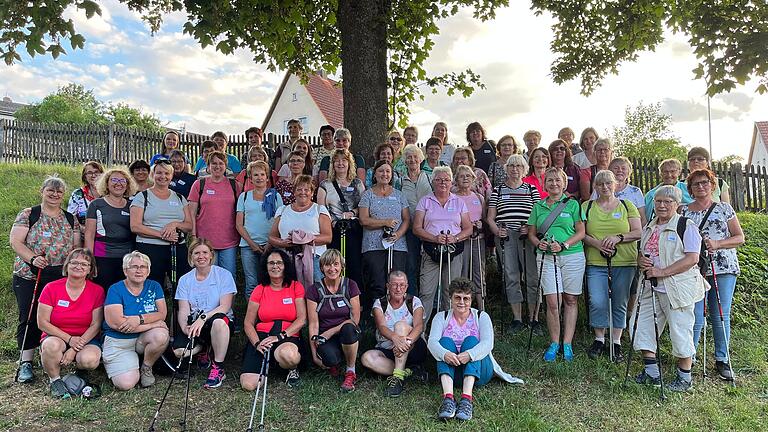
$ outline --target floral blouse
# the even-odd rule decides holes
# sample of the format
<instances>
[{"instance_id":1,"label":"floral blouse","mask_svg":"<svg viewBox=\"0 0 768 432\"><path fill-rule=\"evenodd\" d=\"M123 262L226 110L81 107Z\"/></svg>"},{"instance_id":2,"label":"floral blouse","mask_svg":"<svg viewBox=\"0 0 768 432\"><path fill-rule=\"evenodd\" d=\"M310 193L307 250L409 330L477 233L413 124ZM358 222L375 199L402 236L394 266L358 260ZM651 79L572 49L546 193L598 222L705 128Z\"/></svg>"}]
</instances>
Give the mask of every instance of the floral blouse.
<instances>
[{"instance_id":1,"label":"floral blouse","mask_svg":"<svg viewBox=\"0 0 768 432\"><path fill-rule=\"evenodd\" d=\"M24 244L37 255L44 255L50 266L62 266L69 252L74 248L76 238L80 237L80 227L76 220L73 229L63 211L56 217L50 217L42 211L39 219L29 230ZM16 255L14 262L13 275L29 280L34 280L36 276L32 271L29 264ZM31 208L26 208L19 213L12 226L19 226L28 227Z\"/></svg>"},{"instance_id":2,"label":"floral blouse","mask_svg":"<svg viewBox=\"0 0 768 432\"><path fill-rule=\"evenodd\" d=\"M732 237L728 227L728 222L737 216L731 204L721 202L716 204L715 208L709 216L701 231L702 237L717 240L722 240ZM716 250L713 255L713 260L717 274L740 274L740 269L738 261L737 253L735 248L729 248ZM681 205L681 215L691 219L698 227L701 223L702 219L708 210L696 211L689 210L689 204ZM711 269L707 269L706 276L712 276Z\"/></svg>"}]
</instances>

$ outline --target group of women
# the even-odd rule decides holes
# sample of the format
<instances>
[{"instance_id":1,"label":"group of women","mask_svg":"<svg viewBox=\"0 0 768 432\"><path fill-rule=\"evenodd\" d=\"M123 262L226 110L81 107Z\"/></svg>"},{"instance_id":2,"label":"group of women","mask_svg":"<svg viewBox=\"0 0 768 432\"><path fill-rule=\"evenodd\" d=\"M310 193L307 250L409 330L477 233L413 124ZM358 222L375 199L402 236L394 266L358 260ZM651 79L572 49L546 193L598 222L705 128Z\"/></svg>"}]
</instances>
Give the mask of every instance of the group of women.
<instances>
[{"instance_id":1,"label":"group of women","mask_svg":"<svg viewBox=\"0 0 768 432\"><path fill-rule=\"evenodd\" d=\"M704 320L703 293L710 284L719 290L716 298L710 289L709 309L722 302L724 327L715 326L716 368L723 379L733 379L727 348L730 307L739 270L734 249L745 241L733 208L729 205L727 184L709 171L707 150L695 147L689 154L690 176L682 183L680 162L667 159L658 167L664 183L645 196L630 181L633 167L627 158L614 157L610 142L588 127L577 145L568 127L547 148L537 147L541 134L530 130L525 136L525 152L513 136L504 136L495 147L478 122L466 127L467 147L446 144L447 126L438 122L423 149L413 143L419 131L392 132L376 150L376 161L369 170L349 149L352 137L346 128L333 131L335 145L317 165L305 139L296 139L282 167L272 166L258 139L248 153L248 164L239 176L228 167L232 159L220 145L207 150L201 176L190 175L186 157L178 149L178 136L167 136L163 153L152 161L151 176L143 176L146 163L105 170L98 162L88 162L66 212L60 209L66 186L60 178L47 178L41 189L41 205L20 211L11 232L11 244L16 254L13 285L19 308L18 344L22 352L18 381L32 381L34 348L38 345L54 396L64 397L60 366L75 362L79 368L94 369L102 358L109 377L119 390L154 384L153 365L168 346L178 356L196 355L198 365L210 371L204 387L218 388L225 378L224 363L236 322L232 307L237 292L236 256L240 250L248 308L241 324L247 338L240 378L240 386L251 391L258 385L265 355L286 372L288 387L300 385L299 366L304 360L343 378L342 391L355 390L357 357L370 371L389 376L386 395L399 396L409 375L424 376L422 364L428 351L435 357L444 395L440 418L472 418L472 388L497 376L516 383L493 359L493 326L485 308L486 243L495 246L504 295L512 317L509 331L545 332L539 320L542 302L551 341L543 360L574 360L573 339L581 293L588 293L589 324L594 330L591 359L610 351L613 362L622 359L622 333L637 298L635 349L643 351L644 369L637 382L655 383L659 378L650 302L657 302L662 324L669 323L674 355L680 359L671 389L685 391L692 385L690 370ZM376 330L376 346L359 356L360 330L368 325ZM701 275L696 267L702 240L714 264ZM170 280L176 306L167 320L166 279ZM454 383L463 389L458 403L452 395ZM33 299L37 284L43 287L39 302ZM432 321L427 344L422 334ZM310 340L300 335L306 325Z\"/></svg>"}]
</instances>

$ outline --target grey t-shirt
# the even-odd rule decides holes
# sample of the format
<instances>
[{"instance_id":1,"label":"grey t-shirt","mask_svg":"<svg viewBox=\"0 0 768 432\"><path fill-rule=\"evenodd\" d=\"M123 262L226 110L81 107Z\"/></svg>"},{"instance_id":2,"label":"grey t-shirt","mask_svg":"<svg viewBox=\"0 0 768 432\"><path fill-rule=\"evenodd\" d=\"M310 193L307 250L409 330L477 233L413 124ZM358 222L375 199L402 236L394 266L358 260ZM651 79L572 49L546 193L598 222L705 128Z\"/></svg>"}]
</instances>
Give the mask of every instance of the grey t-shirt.
<instances>
[{"instance_id":1,"label":"grey t-shirt","mask_svg":"<svg viewBox=\"0 0 768 432\"><path fill-rule=\"evenodd\" d=\"M395 230L399 229L402 222L402 208L408 208L408 204L404 195L398 189L393 189L391 194L386 197L378 196L369 189L364 192L358 206L362 208L368 208L370 217L377 219L394 219L398 221ZM385 250L382 243L383 235L383 229L377 229L371 230L363 229L362 251L363 253L374 250ZM407 251L407 247L405 235L397 240L394 246L394 250L399 251Z\"/></svg>"},{"instance_id":2,"label":"grey t-shirt","mask_svg":"<svg viewBox=\"0 0 768 432\"><path fill-rule=\"evenodd\" d=\"M131 252L133 245L133 234L130 228L130 201L126 201L126 205L122 208L116 208L112 206L103 198L98 198L88 206L86 219L94 219L96 222L96 228L93 253L96 257L109 258L121 258L126 254Z\"/></svg>"},{"instance_id":3,"label":"grey t-shirt","mask_svg":"<svg viewBox=\"0 0 768 432\"><path fill-rule=\"evenodd\" d=\"M330 214L333 221L341 219L344 211L340 198L332 182L327 179L321 183L320 187L326 191L326 206ZM361 181L355 177L348 187L339 185L349 210L351 211L357 208L365 188Z\"/></svg>"},{"instance_id":4,"label":"grey t-shirt","mask_svg":"<svg viewBox=\"0 0 768 432\"><path fill-rule=\"evenodd\" d=\"M144 193L140 192L135 195L132 200L131 207L135 207L144 208L143 225L149 228L161 231L168 223L175 222L183 222L185 218L184 209L188 203L186 199L175 192L171 191L169 198L164 200L157 197L150 189L146 191L148 202L145 208L145 202ZM171 243L161 239L144 237L139 235L136 239L136 243L141 243L161 245L167 245Z\"/></svg>"},{"instance_id":5,"label":"grey t-shirt","mask_svg":"<svg viewBox=\"0 0 768 432\"><path fill-rule=\"evenodd\" d=\"M220 306L220 298L226 294L236 294L237 291L234 280L230 272L219 266L213 265L207 277L201 281L197 280L196 274L197 270L194 269L182 276L178 282L178 286L175 297L176 300L185 300L189 302L191 311L202 310L207 314L212 310ZM229 318L233 320L234 316L231 307L226 313Z\"/></svg>"}]
</instances>

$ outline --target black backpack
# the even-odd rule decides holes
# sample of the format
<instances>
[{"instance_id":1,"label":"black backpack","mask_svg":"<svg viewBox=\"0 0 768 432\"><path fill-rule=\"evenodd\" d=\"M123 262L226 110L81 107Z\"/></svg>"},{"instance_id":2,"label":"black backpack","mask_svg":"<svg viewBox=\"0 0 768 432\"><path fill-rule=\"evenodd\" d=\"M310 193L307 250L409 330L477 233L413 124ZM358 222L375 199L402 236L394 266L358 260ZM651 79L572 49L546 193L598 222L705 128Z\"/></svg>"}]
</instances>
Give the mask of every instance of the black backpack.
<instances>
[{"instance_id":1,"label":"black backpack","mask_svg":"<svg viewBox=\"0 0 768 432\"><path fill-rule=\"evenodd\" d=\"M406 294L405 304L408 310L413 317L413 295ZM382 308L382 313L386 313L387 309L388 309L389 305L388 297L386 295L379 298L380 303Z\"/></svg>"},{"instance_id":2,"label":"black backpack","mask_svg":"<svg viewBox=\"0 0 768 432\"><path fill-rule=\"evenodd\" d=\"M352 307L348 295L349 278L343 277L339 290L333 294L329 294L324 284L322 281L315 284L321 297L317 304L316 311L319 312L324 304L328 302L332 311L336 309L335 299L336 300L340 298L349 309L350 313L350 319L352 319Z\"/></svg>"},{"instance_id":3,"label":"black backpack","mask_svg":"<svg viewBox=\"0 0 768 432\"><path fill-rule=\"evenodd\" d=\"M199 179L199 195L196 216L200 215L202 204L202 195L204 190L206 178L204 177ZM230 178L228 178L232 190L235 201L236 204L238 198L235 180Z\"/></svg>"},{"instance_id":4,"label":"black backpack","mask_svg":"<svg viewBox=\"0 0 768 432\"><path fill-rule=\"evenodd\" d=\"M42 210L41 205L37 205L32 207L28 220L28 227L31 231L31 229L39 220L41 216ZM64 209L63 212L71 228L74 230L75 224L75 219L74 215Z\"/></svg>"}]
</instances>

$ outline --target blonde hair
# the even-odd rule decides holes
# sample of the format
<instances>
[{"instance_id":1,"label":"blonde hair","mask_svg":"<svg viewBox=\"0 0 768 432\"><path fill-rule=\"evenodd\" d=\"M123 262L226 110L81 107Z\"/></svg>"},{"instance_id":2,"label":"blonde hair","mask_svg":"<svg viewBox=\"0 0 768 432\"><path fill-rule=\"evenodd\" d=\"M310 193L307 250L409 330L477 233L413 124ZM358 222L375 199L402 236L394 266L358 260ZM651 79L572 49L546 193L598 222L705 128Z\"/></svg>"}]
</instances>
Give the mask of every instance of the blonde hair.
<instances>
[{"instance_id":1,"label":"blonde hair","mask_svg":"<svg viewBox=\"0 0 768 432\"><path fill-rule=\"evenodd\" d=\"M132 177L125 169L119 168L111 168L104 173L99 180L96 187L98 193L102 196L108 195L108 185L113 175L118 174L122 175L127 181L126 188L123 196L126 198L134 196L138 189L136 183Z\"/></svg>"},{"instance_id":2,"label":"blonde hair","mask_svg":"<svg viewBox=\"0 0 768 432\"><path fill-rule=\"evenodd\" d=\"M337 179L335 170L333 166L334 161L338 158L342 158L347 160L348 164L347 173L347 180L350 181L354 180L356 177L356 164L352 155L348 150L344 149L336 149L331 156L330 161L330 165L328 173L328 180L332 182Z\"/></svg>"}]
</instances>

